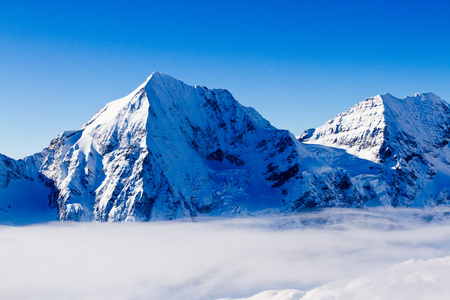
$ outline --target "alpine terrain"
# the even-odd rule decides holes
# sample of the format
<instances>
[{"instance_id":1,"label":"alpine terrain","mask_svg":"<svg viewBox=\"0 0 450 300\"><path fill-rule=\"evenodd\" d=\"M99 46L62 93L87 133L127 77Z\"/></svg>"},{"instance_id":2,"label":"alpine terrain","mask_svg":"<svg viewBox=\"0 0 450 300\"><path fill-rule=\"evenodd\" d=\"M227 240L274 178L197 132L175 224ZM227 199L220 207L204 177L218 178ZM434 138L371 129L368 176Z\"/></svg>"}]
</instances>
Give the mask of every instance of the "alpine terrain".
<instances>
[{"instance_id":1,"label":"alpine terrain","mask_svg":"<svg viewBox=\"0 0 450 300\"><path fill-rule=\"evenodd\" d=\"M388 94L367 99L319 128L308 130L298 140L288 131L276 129L253 109L239 104L227 90L188 85L167 75L155 72L141 86L124 98L108 103L90 120L78 130L64 132L53 139L48 147L41 152L17 161L0 155L0 220L4 222L21 220L140 221L170 219L203 215L222 216L291 212L320 207L359 207L380 205L411 206L446 204L450 199L450 193L447 188L450 177L450 110L448 104L433 94L420 94L400 100Z\"/></svg>"}]
</instances>

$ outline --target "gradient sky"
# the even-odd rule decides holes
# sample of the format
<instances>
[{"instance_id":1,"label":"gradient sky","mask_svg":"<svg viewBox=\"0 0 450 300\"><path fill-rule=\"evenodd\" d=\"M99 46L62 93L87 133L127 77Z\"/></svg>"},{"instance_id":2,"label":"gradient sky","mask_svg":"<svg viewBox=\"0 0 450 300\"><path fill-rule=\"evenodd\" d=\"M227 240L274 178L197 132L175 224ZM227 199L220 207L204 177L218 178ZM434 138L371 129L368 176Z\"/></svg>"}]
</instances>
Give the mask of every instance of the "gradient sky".
<instances>
[{"instance_id":1,"label":"gradient sky","mask_svg":"<svg viewBox=\"0 0 450 300\"><path fill-rule=\"evenodd\" d=\"M389 92L399 98L419 92L433 92L445 100L450 100L450 3L446 1L191 1L18 1L1 0L0 5L0 152L17 159L41 151L59 132L79 128L108 102L128 95L155 70L168 74L189 84L228 89L241 104L255 108L276 127L288 129L297 135L307 128L319 126L336 115L368 97Z\"/></svg>"}]
</instances>

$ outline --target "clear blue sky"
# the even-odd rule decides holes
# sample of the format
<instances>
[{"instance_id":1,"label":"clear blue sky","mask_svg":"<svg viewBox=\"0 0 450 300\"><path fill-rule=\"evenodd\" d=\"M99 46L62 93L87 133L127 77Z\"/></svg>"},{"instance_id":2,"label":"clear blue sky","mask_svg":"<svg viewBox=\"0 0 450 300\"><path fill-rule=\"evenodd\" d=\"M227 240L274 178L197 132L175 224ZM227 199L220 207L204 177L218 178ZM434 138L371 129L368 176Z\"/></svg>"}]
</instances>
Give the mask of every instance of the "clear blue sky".
<instances>
[{"instance_id":1,"label":"clear blue sky","mask_svg":"<svg viewBox=\"0 0 450 300\"><path fill-rule=\"evenodd\" d=\"M176 1L16 1L2 0L0 5L0 152L17 159L40 151L60 132L79 128L105 104L131 92L155 70L168 74L189 84L228 89L241 104L254 107L275 126L290 130L297 135L307 128L316 127L360 101L377 94L388 92L399 98L419 92L434 92L446 101L450 100L450 7L447 1Z\"/></svg>"}]
</instances>

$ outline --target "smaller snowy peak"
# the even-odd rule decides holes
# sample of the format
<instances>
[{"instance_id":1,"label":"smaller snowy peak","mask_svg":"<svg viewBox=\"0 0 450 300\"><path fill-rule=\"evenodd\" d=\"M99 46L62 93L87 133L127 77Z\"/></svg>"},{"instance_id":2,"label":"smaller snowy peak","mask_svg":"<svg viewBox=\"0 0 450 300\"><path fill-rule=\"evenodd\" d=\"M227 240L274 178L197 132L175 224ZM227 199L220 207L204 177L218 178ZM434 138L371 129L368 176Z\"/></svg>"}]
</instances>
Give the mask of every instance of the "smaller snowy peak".
<instances>
[{"instance_id":1,"label":"smaller snowy peak","mask_svg":"<svg viewBox=\"0 0 450 300\"><path fill-rule=\"evenodd\" d=\"M450 197L447 185L450 179L450 109L448 104L437 96L431 93L425 93L399 99L389 94L379 95L358 103L349 110L340 114L317 129L306 132L300 139L306 143L343 149L350 154L374 162L380 166L381 181L373 185L373 190L386 190L387 199L382 203L389 203L394 206L404 206L421 205L429 203L449 203ZM367 169L365 173L370 173Z\"/></svg>"},{"instance_id":2,"label":"smaller snowy peak","mask_svg":"<svg viewBox=\"0 0 450 300\"><path fill-rule=\"evenodd\" d=\"M391 155L394 150L401 151L409 146L414 146L426 152L432 151L431 147L448 144L450 112L449 105L437 96L431 93L420 93L400 99L387 93L369 98L355 105L347 111L340 114L317 129L310 129L306 131L299 138L302 142L316 144L344 149L351 154L374 161L382 161Z\"/></svg>"},{"instance_id":3,"label":"smaller snowy peak","mask_svg":"<svg viewBox=\"0 0 450 300\"><path fill-rule=\"evenodd\" d=\"M375 159L379 147L383 144L385 127L384 106L383 96L379 95L358 103L345 112L338 114L335 118L328 121L322 126L316 129L309 129L300 136L300 141L304 142L345 149L350 153L371 160ZM390 97L385 94L384 97Z\"/></svg>"}]
</instances>

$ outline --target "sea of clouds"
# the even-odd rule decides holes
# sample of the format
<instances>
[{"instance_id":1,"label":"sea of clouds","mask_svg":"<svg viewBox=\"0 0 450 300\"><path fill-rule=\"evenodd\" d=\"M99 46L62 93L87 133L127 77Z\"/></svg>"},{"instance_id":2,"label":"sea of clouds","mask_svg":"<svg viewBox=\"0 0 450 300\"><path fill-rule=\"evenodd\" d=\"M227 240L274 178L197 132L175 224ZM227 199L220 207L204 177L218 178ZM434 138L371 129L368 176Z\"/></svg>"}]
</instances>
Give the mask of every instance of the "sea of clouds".
<instances>
[{"instance_id":1,"label":"sea of clouds","mask_svg":"<svg viewBox=\"0 0 450 300\"><path fill-rule=\"evenodd\" d=\"M301 299L304 291L309 291L330 283L328 290L339 289L335 282L343 282L348 285L351 280L362 276L368 280L382 276L386 270L411 259L419 260L438 259L450 255L450 223L447 210L398 210L392 209L346 210L332 209L289 216L253 217L232 219L206 218L193 220L140 223L52 223L24 226L0 226L0 294L2 299L209 299L249 297L262 291L281 290L292 299ZM276 299L276 292L265 292L265 299ZM440 268L439 275L450 275Z\"/></svg>"}]
</instances>

